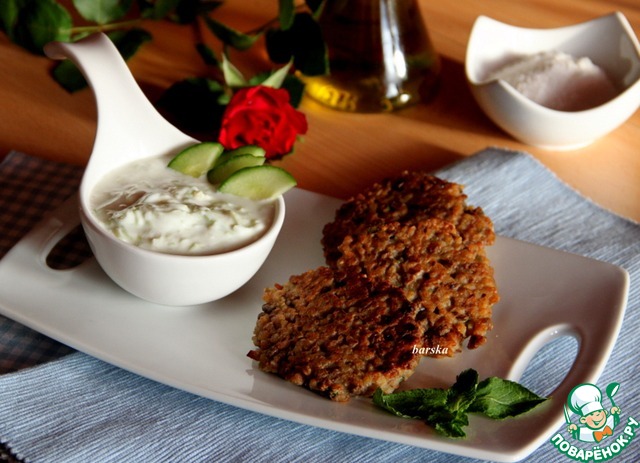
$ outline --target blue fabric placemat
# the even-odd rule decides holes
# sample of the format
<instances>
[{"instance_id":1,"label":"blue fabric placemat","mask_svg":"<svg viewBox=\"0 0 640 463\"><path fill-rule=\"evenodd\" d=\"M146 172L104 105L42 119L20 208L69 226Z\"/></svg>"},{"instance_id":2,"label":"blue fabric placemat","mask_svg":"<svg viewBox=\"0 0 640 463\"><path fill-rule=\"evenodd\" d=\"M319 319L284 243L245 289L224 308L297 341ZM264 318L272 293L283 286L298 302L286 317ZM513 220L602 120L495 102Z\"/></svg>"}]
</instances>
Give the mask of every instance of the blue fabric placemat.
<instances>
[{"instance_id":1,"label":"blue fabric placemat","mask_svg":"<svg viewBox=\"0 0 640 463\"><path fill-rule=\"evenodd\" d=\"M310 427L246 411L171 388L130 373L81 353L73 353L48 363L0 376L0 441L21 460L35 463L98 462L215 462L220 461L317 462L426 461L440 463L474 460L422 449ZM622 266L629 272L631 280L629 302L620 336L599 383L603 386L614 381L622 385L615 401L622 409L622 416L640 417L640 382L635 372L640 348L635 335L640 328L640 226L600 208L569 188L528 154L489 149L435 173L442 177L464 184L471 204L481 206L493 220L498 234L584 255ZM553 350L540 352L521 380L539 393L557 384L540 371L567 371L566 356L556 355ZM571 461L546 442L525 461L534 462ZM640 443L633 441L620 457L620 461L632 461L640 452ZM0 169L0 183L6 179Z\"/></svg>"},{"instance_id":2,"label":"blue fabric placemat","mask_svg":"<svg viewBox=\"0 0 640 463\"><path fill-rule=\"evenodd\" d=\"M0 259L42 218L47 211L58 206L77 190L83 171L79 166L48 162L16 152L10 152L0 164ZM0 315L0 374L6 373L54 359L72 352L72 349ZM59 248L51 255L55 261L54 267L62 268L67 256L80 256L89 252L85 240L68 240L71 247Z\"/></svg>"}]
</instances>

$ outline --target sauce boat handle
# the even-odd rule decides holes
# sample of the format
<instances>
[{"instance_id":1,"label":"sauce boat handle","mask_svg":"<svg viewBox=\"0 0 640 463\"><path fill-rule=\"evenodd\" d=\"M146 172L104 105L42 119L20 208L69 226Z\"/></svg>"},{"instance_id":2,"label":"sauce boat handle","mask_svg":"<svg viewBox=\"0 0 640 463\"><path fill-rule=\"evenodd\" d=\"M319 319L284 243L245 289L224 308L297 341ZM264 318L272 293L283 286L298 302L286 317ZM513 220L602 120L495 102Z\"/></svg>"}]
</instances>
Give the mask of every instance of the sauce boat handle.
<instances>
[{"instance_id":1,"label":"sauce boat handle","mask_svg":"<svg viewBox=\"0 0 640 463\"><path fill-rule=\"evenodd\" d=\"M104 33L97 33L74 43L52 42L46 45L44 49L46 55L54 59L69 59L77 65L87 80L94 93L98 115L98 126L90 163L99 164L95 169L104 172L136 159L153 155L163 154L191 143L195 140L181 132L159 114L137 84L126 63L111 40Z\"/></svg>"}]
</instances>

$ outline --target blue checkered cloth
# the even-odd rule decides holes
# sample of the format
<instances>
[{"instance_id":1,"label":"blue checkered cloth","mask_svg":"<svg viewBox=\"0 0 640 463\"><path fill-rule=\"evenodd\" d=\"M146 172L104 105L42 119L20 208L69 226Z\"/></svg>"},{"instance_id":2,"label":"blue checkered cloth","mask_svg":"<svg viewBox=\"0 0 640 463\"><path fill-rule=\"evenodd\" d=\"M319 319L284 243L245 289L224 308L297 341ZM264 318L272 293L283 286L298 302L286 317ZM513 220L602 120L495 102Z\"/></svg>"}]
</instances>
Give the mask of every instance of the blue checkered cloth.
<instances>
[{"instance_id":1,"label":"blue checkered cloth","mask_svg":"<svg viewBox=\"0 0 640 463\"><path fill-rule=\"evenodd\" d=\"M78 352L41 365L0 376L0 442L18 458L35 463L114 462L320 462L423 461L447 463L473 460L428 450L320 429L262 415L199 397L143 378ZM616 400L625 415L640 418L640 382L636 373L640 347L636 337L640 329L640 226L600 208L569 188L528 154L489 149L437 172L441 177L464 184L471 204L481 206L493 220L499 234L581 254L622 266L629 272L631 281L629 302L620 336L600 381L603 385L614 381L622 384ZM55 175L35 176L51 164L13 153L0 168L2 205L14 207L10 221L33 211L36 215L51 207L76 186L79 172L74 167L69 178L54 164ZM38 335L5 320L1 325L10 335L0 338L0 352L15 352L9 370L21 362L28 365L60 355L60 347L48 340L45 345ZM567 352L576 350L575 346L560 344L559 349L542 349L525 373L521 381L541 393L556 384L544 371L567 371ZM25 192L19 200L6 198L4 184L17 174L44 191ZM525 460L531 462L566 462L567 458L547 442ZM29 228L31 220L24 220L19 229L6 225L3 214L2 246L9 246ZM640 443L633 441L619 461L631 461L640 454ZM58 182L52 189L44 184L50 181Z\"/></svg>"},{"instance_id":2,"label":"blue checkered cloth","mask_svg":"<svg viewBox=\"0 0 640 463\"><path fill-rule=\"evenodd\" d=\"M77 190L83 169L77 166L48 162L16 152L8 154L0 165L0 251L0 258L30 230L42 217L48 211L60 204ZM54 359L74 351L72 349L0 315L0 374L18 370ZM55 268L71 267L75 261L88 253L88 245L82 236L69 236L50 254L48 263Z\"/></svg>"}]
</instances>

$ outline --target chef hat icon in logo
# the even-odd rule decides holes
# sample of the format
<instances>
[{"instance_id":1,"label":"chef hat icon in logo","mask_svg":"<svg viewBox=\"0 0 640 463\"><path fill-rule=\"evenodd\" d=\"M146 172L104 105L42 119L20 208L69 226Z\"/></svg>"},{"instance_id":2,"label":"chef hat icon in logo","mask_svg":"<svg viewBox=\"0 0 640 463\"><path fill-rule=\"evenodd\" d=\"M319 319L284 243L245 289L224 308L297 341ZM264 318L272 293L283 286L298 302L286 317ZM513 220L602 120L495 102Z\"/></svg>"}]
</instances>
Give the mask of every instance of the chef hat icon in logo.
<instances>
[{"instance_id":1,"label":"chef hat icon in logo","mask_svg":"<svg viewBox=\"0 0 640 463\"><path fill-rule=\"evenodd\" d=\"M602 394L599 388L592 384L586 383L575 387L570 393L568 402L570 407L573 412L582 416L585 416L595 411L604 410L602 403Z\"/></svg>"},{"instance_id":2,"label":"chef hat icon in logo","mask_svg":"<svg viewBox=\"0 0 640 463\"><path fill-rule=\"evenodd\" d=\"M620 408L614 405L613 398L619 387L619 383L612 383L607 386L607 394L612 406L610 410L605 409L602 403L602 392L596 385L588 383L583 383L573 388L568 397L565 406L565 417L569 433L576 439L587 442L598 442L607 437L613 435L613 431L620 421ZM572 422L569 415L570 411L580 416L579 425Z\"/></svg>"}]
</instances>

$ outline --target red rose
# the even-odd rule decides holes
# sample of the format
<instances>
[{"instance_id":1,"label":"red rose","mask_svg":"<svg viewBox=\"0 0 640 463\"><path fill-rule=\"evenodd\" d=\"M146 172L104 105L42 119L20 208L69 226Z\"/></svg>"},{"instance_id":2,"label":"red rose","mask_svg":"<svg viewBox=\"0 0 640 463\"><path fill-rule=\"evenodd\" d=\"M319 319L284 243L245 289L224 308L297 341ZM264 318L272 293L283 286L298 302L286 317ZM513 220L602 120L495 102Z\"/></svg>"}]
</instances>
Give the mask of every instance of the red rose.
<instances>
[{"instance_id":1,"label":"red rose","mask_svg":"<svg viewBox=\"0 0 640 463\"><path fill-rule=\"evenodd\" d=\"M291 106L287 90L263 86L241 88L232 97L224 113L219 136L219 142L227 149L233 149L247 145L257 145L266 150L266 159L277 159L291 152L295 143L297 135L306 133L308 128L305 115Z\"/></svg>"}]
</instances>

